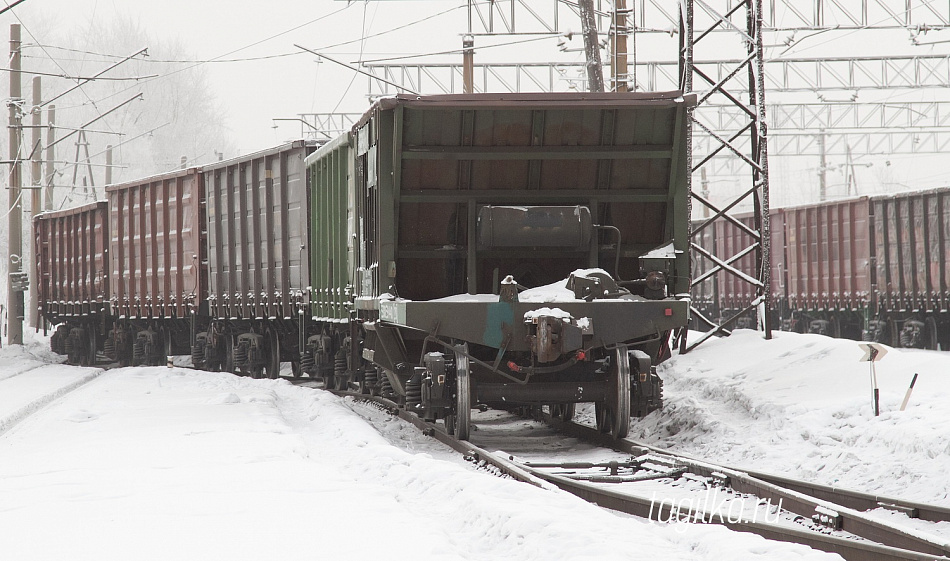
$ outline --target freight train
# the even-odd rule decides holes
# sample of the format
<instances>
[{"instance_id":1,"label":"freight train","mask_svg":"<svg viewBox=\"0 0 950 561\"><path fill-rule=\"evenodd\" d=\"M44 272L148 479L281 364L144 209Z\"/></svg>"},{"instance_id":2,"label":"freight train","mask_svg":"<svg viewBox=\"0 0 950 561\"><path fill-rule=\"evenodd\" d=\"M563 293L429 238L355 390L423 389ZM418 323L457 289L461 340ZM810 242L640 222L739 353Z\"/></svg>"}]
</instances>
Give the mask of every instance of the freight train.
<instances>
[{"instance_id":1,"label":"freight train","mask_svg":"<svg viewBox=\"0 0 950 561\"><path fill-rule=\"evenodd\" d=\"M72 363L93 364L103 354L123 365L162 364L169 355L190 354L195 368L274 378L287 362L295 375L323 378L329 386L387 395L428 420L443 420L448 430L463 439L469 436L471 408L481 405L548 406L559 417L570 420L577 402L594 402L598 429L619 437L627 434L630 416L642 416L660 406L662 387L654 365L668 357L671 333L686 327L689 304L687 112L696 97L673 93L398 96L378 100L348 133L320 146L299 141L247 156L107 187L108 201L38 216L34 222L39 311L56 328L50 344Z\"/></svg>"},{"instance_id":2,"label":"freight train","mask_svg":"<svg viewBox=\"0 0 950 561\"><path fill-rule=\"evenodd\" d=\"M770 288L773 307L773 328L879 342L896 347L950 349L950 187L926 191L858 197L771 210L769 215L772 262ZM748 285L733 275L720 273L693 287L693 304L708 317L729 317L748 307L755 297ZM752 244L749 235L733 223L720 219L701 229L702 220L693 225L698 243L726 259ZM754 254L741 257L734 265L742 272L756 277ZM702 257L694 261L695 274L705 271L711 264ZM747 226L753 223L750 213L734 217ZM752 326L752 317L740 318L741 325Z\"/></svg>"}]
</instances>

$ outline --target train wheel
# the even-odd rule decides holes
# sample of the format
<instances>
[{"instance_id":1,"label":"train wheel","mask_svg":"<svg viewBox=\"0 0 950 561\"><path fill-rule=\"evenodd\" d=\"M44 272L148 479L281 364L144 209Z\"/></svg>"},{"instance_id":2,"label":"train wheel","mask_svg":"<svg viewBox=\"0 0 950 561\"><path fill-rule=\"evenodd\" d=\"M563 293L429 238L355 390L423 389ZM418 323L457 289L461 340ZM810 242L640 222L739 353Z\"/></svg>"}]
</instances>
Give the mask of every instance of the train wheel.
<instances>
[{"instance_id":1,"label":"train wheel","mask_svg":"<svg viewBox=\"0 0 950 561\"><path fill-rule=\"evenodd\" d=\"M88 345L89 347L88 354L89 366L95 366L98 361L97 351L98 353L98 340L96 330L92 328L88 330Z\"/></svg>"},{"instance_id":2,"label":"train wheel","mask_svg":"<svg viewBox=\"0 0 950 561\"><path fill-rule=\"evenodd\" d=\"M576 408L576 404L572 403L559 403L550 405L550 412L551 416L564 422L570 422L574 417Z\"/></svg>"},{"instance_id":3,"label":"train wheel","mask_svg":"<svg viewBox=\"0 0 950 561\"><path fill-rule=\"evenodd\" d=\"M234 341L232 336L225 336L225 352L224 371L231 373L236 374L236 371L234 359Z\"/></svg>"},{"instance_id":4,"label":"train wheel","mask_svg":"<svg viewBox=\"0 0 950 561\"><path fill-rule=\"evenodd\" d=\"M838 315L831 315L829 321L829 331L828 335L834 338L841 338L841 326L840 319Z\"/></svg>"},{"instance_id":5,"label":"train wheel","mask_svg":"<svg viewBox=\"0 0 950 561\"><path fill-rule=\"evenodd\" d=\"M456 368L456 387L455 410L451 416L452 424L449 432L454 434L458 440L468 440L470 436L471 405L470 398L470 370L469 359L467 355L467 345L457 345L455 354Z\"/></svg>"},{"instance_id":6,"label":"train wheel","mask_svg":"<svg viewBox=\"0 0 950 561\"><path fill-rule=\"evenodd\" d=\"M279 377L280 367L280 353L279 338L276 332L272 330L267 330L269 346L268 344L269 350L264 369L265 369L265 378L275 379Z\"/></svg>"},{"instance_id":7,"label":"train wheel","mask_svg":"<svg viewBox=\"0 0 950 561\"><path fill-rule=\"evenodd\" d=\"M83 341L77 341L77 344L81 345L79 353L79 363L83 366L95 366L96 362L96 358L97 344L95 332L92 328L82 330L85 337Z\"/></svg>"},{"instance_id":8,"label":"train wheel","mask_svg":"<svg viewBox=\"0 0 950 561\"><path fill-rule=\"evenodd\" d=\"M167 329L162 329L163 347L163 355L161 358L163 363L159 365L167 364L168 360L173 356L173 346L172 335L171 330Z\"/></svg>"},{"instance_id":9,"label":"train wheel","mask_svg":"<svg viewBox=\"0 0 950 561\"><path fill-rule=\"evenodd\" d=\"M598 430L603 433L609 433L615 438L625 438L629 432L630 416L630 370L629 355L625 345L619 345L611 362L608 378L608 384L607 401L595 403L595 413Z\"/></svg>"},{"instance_id":10,"label":"train wheel","mask_svg":"<svg viewBox=\"0 0 950 561\"><path fill-rule=\"evenodd\" d=\"M935 318L928 316L925 320L925 333L926 349L939 350L939 344L937 327Z\"/></svg>"}]
</instances>

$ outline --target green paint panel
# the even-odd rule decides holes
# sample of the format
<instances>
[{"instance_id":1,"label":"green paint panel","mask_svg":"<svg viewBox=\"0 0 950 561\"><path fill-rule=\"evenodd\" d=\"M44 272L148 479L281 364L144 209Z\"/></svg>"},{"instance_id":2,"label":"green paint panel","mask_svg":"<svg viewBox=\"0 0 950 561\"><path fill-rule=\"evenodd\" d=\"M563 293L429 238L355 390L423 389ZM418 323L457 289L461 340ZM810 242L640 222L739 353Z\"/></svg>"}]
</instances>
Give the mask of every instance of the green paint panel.
<instances>
[{"instance_id":1,"label":"green paint panel","mask_svg":"<svg viewBox=\"0 0 950 561\"><path fill-rule=\"evenodd\" d=\"M351 301L350 268L348 241L348 221L352 213L348 203L349 183L351 171L349 138L345 135L316 151L307 161L310 178L310 230L312 254L311 263L311 316L318 320L345 320L349 318Z\"/></svg>"}]
</instances>

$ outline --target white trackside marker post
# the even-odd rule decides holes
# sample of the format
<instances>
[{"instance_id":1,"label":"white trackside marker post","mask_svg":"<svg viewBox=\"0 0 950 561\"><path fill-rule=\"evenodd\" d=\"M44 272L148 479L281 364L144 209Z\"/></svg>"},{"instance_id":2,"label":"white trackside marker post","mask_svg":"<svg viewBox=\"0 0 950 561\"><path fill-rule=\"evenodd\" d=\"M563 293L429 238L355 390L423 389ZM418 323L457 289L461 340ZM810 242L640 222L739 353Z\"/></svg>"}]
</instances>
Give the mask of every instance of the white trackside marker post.
<instances>
[{"instance_id":1,"label":"white trackside marker post","mask_svg":"<svg viewBox=\"0 0 950 561\"><path fill-rule=\"evenodd\" d=\"M887 354L887 348L878 343L862 343L858 345L865 353L860 361L870 363L870 369L872 388L873 407L875 416L879 416L880 412L879 401L879 392L876 374L875 363L881 359Z\"/></svg>"},{"instance_id":2,"label":"white trackside marker post","mask_svg":"<svg viewBox=\"0 0 950 561\"><path fill-rule=\"evenodd\" d=\"M918 373L915 373L907 391L900 407L900 411L904 411L908 403L918 377Z\"/></svg>"}]
</instances>

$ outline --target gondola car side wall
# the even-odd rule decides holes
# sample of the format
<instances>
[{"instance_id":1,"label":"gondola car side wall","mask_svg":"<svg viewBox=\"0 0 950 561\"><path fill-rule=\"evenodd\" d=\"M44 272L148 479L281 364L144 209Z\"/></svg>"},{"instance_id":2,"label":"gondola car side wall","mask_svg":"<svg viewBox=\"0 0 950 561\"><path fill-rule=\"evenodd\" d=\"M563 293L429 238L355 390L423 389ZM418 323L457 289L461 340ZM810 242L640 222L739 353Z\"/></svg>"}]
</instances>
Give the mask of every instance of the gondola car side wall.
<instances>
[{"instance_id":1,"label":"gondola car side wall","mask_svg":"<svg viewBox=\"0 0 950 561\"><path fill-rule=\"evenodd\" d=\"M37 292L35 300L41 314L51 323L57 324L70 318L87 317L101 313L109 297L109 229L107 204L104 200L70 209L39 214L34 220L35 273L37 280Z\"/></svg>"},{"instance_id":2,"label":"gondola car side wall","mask_svg":"<svg viewBox=\"0 0 950 561\"><path fill-rule=\"evenodd\" d=\"M205 298L205 283L201 265L204 255L202 198L204 189L198 168L191 168L126 183L106 187L109 203L111 238L110 242L111 264L110 304L114 315L124 319L144 320L153 319L188 318L192 312Z\"/></svg>"},{"instance_id":3,"label":"gondola car side wall","mask_svg":"<svg viewBox=\"0 0 950 561\"><path fill-rule=\"evenodd\" d=\"M297 317L298 306L306 304L309 281L309 264L306 167L303 161L314 147L300 140L278 147L202 168L207 194L209 257L209 304L211 317L224 320L234 319L252 320L273 318L288 319Z\"/></svg>"},{"instance_id":4,"label":"gondola car side wall","mask_svg":"<svg viewBox=\"0 0 950 561\"><path fill-rule=\"evenodd\" d=\"M311 256L311 317L317 321L343 322L350 318L352 271L356 221L354 204L356 195L352 191L353 162L351 155L349 135L342 135L308 156L306 162L310 176Z\"/></svg>"},{"instance_id":5,"label":"gondola car side wall","mask_svg":"<svg viewBox=\"0 0 950 561\"><path fill-rule=\"evenodd\" d=\"M868 334L892 345L924 348L950 348L950 289L950 261L947 256L950 246L950 190L941 189L928 191L873 197L873 253L876 263L875 269L878 299L874 323Z\"/></svg>"},{"instance_id":6,"label":"gondola car side wall","mask_svg":"<svg viewBox=\"0 0 950 561\"><path fill-rule=\"evenodd\" d=\"M715 322L723 322L737 314L741 314L735 326L742 328L755 328L756 312L750 309L757 296L757 289L748 279L759 279L757 255L758 243L753 213L739 213L731 217L743 226L720 216L707 224L708 219L693 221L692 238L703 248L722 258L745 277L723 269L712 274L715 263L698 252L693 255L694 279L703 279L692 288L692 304L708 319ZM773 310L779 310L779 316L773 315L773 328L777 328L780 320L786 312L788 298L785 255L786 249L785 214L782 209L770 209L771 266L770 287ZM704 321L695 318L693 325L701 329L708 327Z\"/></svg>"},{"instance_id":7,"label":"gondola car side wall","mask_svg":"<svg viewBox=\"0 0 950 561\"><path fill-rule=\"evenodd\" d=\"M948 239L950 235L950 193L942 190L873 198L874 212L875 247L877 258L877 276L882 296L890 309L905 308L915 310L928 310L947 306L949 266L946 255Z\"/></svg>"},{"instance_id":8,"label":"gondola car side wall","mask_svg":"<svg viewBox=\"0 0 950 561\"><path fill-rule=\"evenodd\" d=\"M869 253L869 200L865 197L785 209L788 241L789 292L793 307L812 311L863 310L868 306L871 291Z\"/></svg>"}]
</instances>

